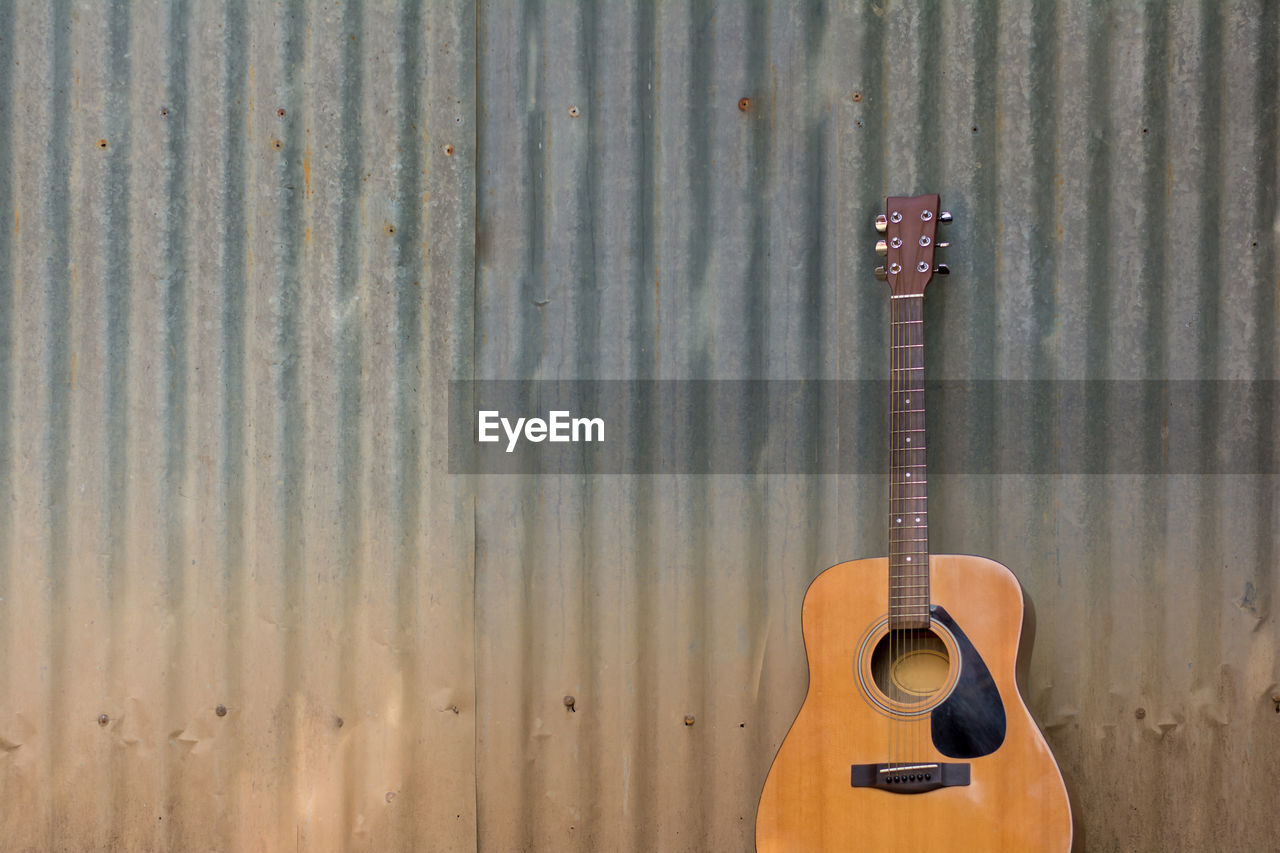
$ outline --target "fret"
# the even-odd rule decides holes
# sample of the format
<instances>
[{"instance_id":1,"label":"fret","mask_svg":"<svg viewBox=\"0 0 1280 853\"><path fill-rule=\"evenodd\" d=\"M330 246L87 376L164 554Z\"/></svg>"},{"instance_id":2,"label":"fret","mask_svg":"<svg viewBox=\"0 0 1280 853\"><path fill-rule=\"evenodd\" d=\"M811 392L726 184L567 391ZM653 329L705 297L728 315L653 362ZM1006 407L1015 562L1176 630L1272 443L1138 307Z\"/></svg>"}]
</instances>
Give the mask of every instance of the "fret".
<instances>
[{"instance_id":1,"label":"fret","mask_svg":"<svg viewBox=\"0 0 1280 853\"><path fill-rule=\"evenodd\" d=\"M891 368L892 372L915 371L923 371L923 366L909 366L907 367L901 367Z\"/></svg>"},{"instance_id":2,"label":"fret","mask_svg":"<svg viewBox=\"0 0 1280 853\"><path fill-rule=\"evenodd\" d=\"M893 349L918 348L923 348L923 344L892 344Z\"/></svg>"}]
</instances>

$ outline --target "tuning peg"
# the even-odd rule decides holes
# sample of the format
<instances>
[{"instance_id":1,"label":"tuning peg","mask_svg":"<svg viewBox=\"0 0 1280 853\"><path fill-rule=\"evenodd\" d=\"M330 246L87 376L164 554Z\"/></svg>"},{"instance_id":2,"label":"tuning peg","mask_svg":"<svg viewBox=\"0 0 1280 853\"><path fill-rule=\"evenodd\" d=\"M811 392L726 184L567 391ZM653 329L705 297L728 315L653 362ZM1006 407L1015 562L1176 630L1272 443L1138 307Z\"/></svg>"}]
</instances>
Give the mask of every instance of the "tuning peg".
<instances>
[{"instance_id":1,"label":"tuning peg","mask_svg":"<svg viewBox=\"0 0 1280 853\"><path fill-rule=\"evenodd\" d=\"M947 211L944 211L939 214L939 221L946 223L951 222L953 218L951 213Z\"/></svg>"},{"instance_id":2,"label":"tuning peg","mask_svg":"<svg viewBox=\"0 0 1280 853\"><path fill-rule=\"evenodd\" d=\"M949 242L939 242L935 244L937 248L945 248L949 247Z\"/></svg>"},{"instance_id":3,"label":"tuning peg","mask_svg":"<svg viewBox=\"0 0 1280 853\"><path fill-rule=\"evenodd\" d=\"M874 271L875 277L880 280L884 281L887 280L887 274L884 266L877 266Z\"/></svg>"},{"instance_id":4,"label":"tuning peg","mask_svg":"<svg viewBox=\"0 0 1280 853\"><path fill-rule=\"evenodd\" d=\"M874 224L876 231L882 233L886 232L888 222L887 218L884 214L880 214L875 217Z\"/></svg>"},{"instance_id":5,"label":"tuning peg","mask_svg":"<svg viewBox=\"0 0 1280 853\"><path fill-rule=\"evenodd\" d=\"M886 255L888 247L886 240L881 239L876 242L875 247L876 252L881 255Z\"/></svg>"},{"instance_id":6,"label":"tuning peg","mask_svg":"<svg viewBox=\"0 0 1280 853\"><path fill-rule=\"evenodd\" d=\"M949 275L950 271L948 266L945 264L937 264L934 269L935 274L942 275Z\"/></svg>"}]
</instances>

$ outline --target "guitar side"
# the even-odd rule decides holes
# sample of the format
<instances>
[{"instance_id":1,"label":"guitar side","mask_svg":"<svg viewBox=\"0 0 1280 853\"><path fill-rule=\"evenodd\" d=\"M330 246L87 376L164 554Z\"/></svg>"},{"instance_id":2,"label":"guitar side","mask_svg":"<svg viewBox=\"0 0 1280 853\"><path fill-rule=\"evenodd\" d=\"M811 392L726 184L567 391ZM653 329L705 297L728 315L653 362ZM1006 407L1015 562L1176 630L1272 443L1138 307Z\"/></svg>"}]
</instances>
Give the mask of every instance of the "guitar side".
<instances>
[{"instance_id":1,"label":"guitar side","mask_svg":"<svg viewBox=\"0 0 1280 853\"><path fill-rule=\"evenodd\" d=\"M929 713L914 722L897 722L868 702L856 672L859 648L871 626L884 617L888 604L888 560L877 558L842 563L825 571L811 584L804 601L803 630L811 677L806 698L769 771L756 816L757 851L803 851L917 849L944 851L1068 851L1072 843L1072 823L1066 790L1054 758L1018 691L1017 675L1024 611L1022 588L1006 567L981 557L934 555L929 559L933 602L951 616L986 665L1003 705L1005 726L1002 743L989 754L960 759L970 767L970 783L910 795L851 785L850 765L885 761L892 747L915 761L956 762L938 750L932 739Z\"/></svg>"}]
</instances>

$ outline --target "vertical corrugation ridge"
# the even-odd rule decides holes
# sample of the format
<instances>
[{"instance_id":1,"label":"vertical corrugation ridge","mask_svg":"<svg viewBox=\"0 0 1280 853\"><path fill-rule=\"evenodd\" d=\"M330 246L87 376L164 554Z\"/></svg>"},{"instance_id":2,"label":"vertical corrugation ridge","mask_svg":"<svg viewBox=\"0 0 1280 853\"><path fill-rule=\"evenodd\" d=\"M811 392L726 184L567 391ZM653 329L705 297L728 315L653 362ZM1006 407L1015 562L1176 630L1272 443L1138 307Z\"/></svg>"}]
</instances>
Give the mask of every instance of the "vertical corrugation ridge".
<instances>
[{"instance_id":1,"label":"vertical corrugation ridge","mask_svg":"<svg viewBox=\"0 0 1280 853\"><path fill-rule=\"evenodd\" d=\"M607 269L604 250L608 236L600 233L603 219L595 201L600 198L600 165L603 111L597 71L597 46L601 44L600 8L591 3L580 6L577 30L582 47L575 72L582 101L580 116L585 109L586 127L581 143L581 176L574 201L575 221L583 224L579 238L572 241L571 271L575 296L573 300L573 330L577 339L571 358L575 368L569 378L616 378L603 373L610 360L603 350L616 342L602 336L602 312L613 305L601 295L612 283L596 279L595 270ZM576 564L580 567L581 586L575 604L582 637L574 644L582 650L574 672L592 708L604 706L602 662L591 650L600 649L605 629L599 609L592 605L608 590L601 570L607 566L607 534L602 528L608 513L598 511L606 493L598 476L586 476L581 483L581 523ZM606 756L601 730L602 715L595 713L579 721L584 749L592 757L581 774L576 793L586 800L580 828L585 839L600 839L606 830L603 824L601 779ZM586 411L599 410L599 396L589 391L581 404ZM588 463L587 474L595 473Z\"/></svg>"},{"instance_id":2,"label":"vertical corrugation ridge","mask_svg":"<svg viewBox=\"0 0 1280 853\"><path fill-rule=\"evenodd\" d=\"M1168 365L1166 309L1168 193L1166 128L1160 126L1168 108L1169 5L1161 0L1149 0L1144 11L1142 73L1144 95L1140 130L1136 131L1143 147L1142 185L1144 261L1133 284L1141 288L1143 312L1141 323L1143 345L1134 356L1144 378L1161 376ZM1139 492L1145 521L1136 532L1140 539L1135 580L1143 589L1168 589L1169 572L1167 531L1170 508L1167 478L1143 476ZM1128 624L1128 636L1139 633L1139 661L1155 660L1166 645L1165 621L1160 613L1143 607ZM1141 405L1144 435L1160 435L1168 422L1168 385L1160 381L1142 382ZM1142 462L1145 470L1156 470L1167 455L1167 443L1150 442ZM1158 681L1145 673L1137 681L1138 696L1147 697L1157 693Z\"/></svg>"},{"instance_id":3,"label":"vertical corrugation ridge","mask_svg":"<svg viewBox=\"0 0 1280 853\"><path fill-rule=\"evenodd\" d=\"M685 246L689 258L688 311L681 328L674 329L674 339L686 354L681 361L688 366L686 378L697 380L721 378L716 371L714 338L713 281L710 264L715 241L715 215L711 187L715 105L711 97L712 71L719 46L714 31L714 9L694 4L689 11L688 45L692 54L690 60L687 125L692 129L689 142L691 209ZM683 698L695 717L707 707L708 627L705 617L709 572L702 570L713 557L713 543L707 527L714 494L707 477L693 479L684 496L692 524L678 564L691 570L675 584L685 604L677 629L685 643L676 666L682 677ZM685 754L686 777L681 780L687 790L706 791L712 779L703 738L693 738ZM693 466L708 456L706 433L700 428L711 421L711 413L704 397L691 406L688 428ZM684 833L692 846L709 850L706 808L686 810Z\"/></svg>"},{"instance_id":4,"label":"vertical corrugation ridge","mask_svg":"<svg viewBox=\"0 0 1280 853\"><path fill-rule=\"evenodd\" d=\"M360 545L364 530L361 483L366 460L362 455L362 391L363 357L362 320L366 308L361 304L361 243L362 177L365 167L362 148L363 64L364 39L363 0L347 0L342 11L341 127L350 129L340 140L338 217L335 295L335 347L338 399L335 475L337 494L338 553L336 562L341 584L342 623L340 628L337 696L357 720L367 709L357 691L357 637L364 568ZM358 820L363 798L350 784L343 794L338 837L349 841ZM347 779L364 780L363 751L352 750L344 769Z\"/></svg>"},{"instance_id":5,"label":"vertical corrugation ridge","mask_svg":"<svg viewBox=\"0 0 1280 853\"><path fill-rule=\"evenodd\" d=\"M11 575L14 566L13 531L15 512L14 459L13 447L16 410L13 404L15 326L15 243L19 226L14 198L15 138L13 121L14 61L0 62L0 617L5 627L0 630L0 658L6 660L15 653L10 630L12 608ZM0 4L0 50L11 55L14 49L15 31L15 10L13 4ZM16 697L11 693L10 666L0 664L0 707L13 707Z\"/></svg>"},{"instance_id":6,"label":"vertical corrugation ridge","mask_svg":"<svg viewBox=\"0 0 1280 853\"><path fill-rule=\"evenodd\" d=\"M1280 89L1280 55L1273 48L1280 39L1280 4L1263 1L1254 56L1259 70L1254 105L1258 130L1256 172L1259 182L1254 216L1256 255L1253 289L1256 301L1253 311L1257 320L1257 360L1254 367L1254 377L1274 382L1280 379L1280 355L1276 340L1280 308L1280 275L1277 271L1276 243L1280 238L1275 226L1280 219L1280 188L1280 102L1276 94ZM1265 479L1257 490L1254 587L1259 597L1258 611L1262 617L1257 627L1276 622L1273 609L1277 570L1277 541L1276 488ZM1280 395L1263 395L1271 399L1259 406L1256 432L1258 459L1270 462L1272 472L1276 470L1276 437L1280 428Z\"/></svg>"},{"instance_id":7,"label":"vertical corrugation ridge","mask_svg":"<svg viewBox=\"0 0 1280 853\"><path fill-rule=\"evenodd\" d=\"M106 554L105 604L110 615L110 639L113 649L108 656L107 679L114 688L120 686L124 655L115 650L125 643L128 629L125 591L128 587L126 529L129 522L129 497L127 483L129 425L129 361L131 353L129 323L132 303L130 255L131 251L130 192L131 138L130 81L130 11L127 0L113 0L107 15L108 29L106 43L108 54L105 122L108 151L101 198L104 210L106 260L104 288L106 359L103 381L105 402L104 515ZM119 834L128 813L127 791L119 785L112 795L112 828ZM118 751L113 755L114 775L120 775L123 758ZM178 636L183 633L180 613L169 629Z\"/></svg>"},{"instance_id":8,"label":"vertical corrugation ridge","mask_svg":"<svg viewBox=\"0 0 1280 853\"><path fill-rule=\"evenodd\" d=\"M659 107L662 52L655 4L637 3L635 7L635 62L632 72L638 94L639 133L636 145L634 167L640 176L633 243L641 255L636 279L631 283L634 330L628 362L634 379L661 379L660 279L657 257L661 233L658 221L659 203ZM656 653L654 616L662 610L657 594L657 554L661 553L660 536L657 526L659 490L650 476L633 480L633 507L629 532L632 552L643 557L632 561L627 585L636 603L631 620L624 620L622 630L629 630L635 635L634 695L652 696L663 675ZM623 798L624 819L629 819L636 830L631 834L632 849L640 851L656 849L657 839L654 789L662 769L644 758L655 753L658 742L658 714L636 713L634 750L627 760ZM651 435L658 414L647 407L637 413L635 434L642 437L637 450L641 457L651 455L654 445L643 437ZM634 803L635 813L624 813Z\"/></svg>"},{"instance_id":9,"label":"vertical corrugation ridge","mask_svg":"<svg viewBox=\"0 0 1280 853\"><path fill-rule=\"evenodd\" d=\"M61 825L52 809L68 772L64 764L66 719L61 712L70 651L66 643L69 621L66 581L70 557L68 506L71 406L73 373L70 342L70 280L72 273L71 249L69 104L71 84L71 5L69 0L55 0L50 7L50 48L51 82L49 112L48 166L43 215L47 224L49 242L45 264L45 386L48 397L43 453L45 472L43 501L45 508L47 555L49 676L44 698L44 728L50 739L43 775L50 812L47 818L45 841L49 850L62 846Z\"/></svg>"},{"instance_id":10,"label":"vertical corrugation ridge","mask_svg":"<svg viewBox=\"0 0 1280 853\"><path fill-rule=\"evenodd\" d=\"M165 259L163 287L162 396L164 455L160 499L162 504L165 599L171 616L166 646L169 672L186 672L188 632L182 618L186 610L186 516L182 490L188 475L189 444L187 403L188 395L188 242L188 130L191 116L188 95L188 44L189 10L187 0L179 0L168 7L167 36L168 76L165 95L166 125L165 199L166 209L163 240ZM169 820L162 828L168 847L177 848L184 839L185 814L178 804L181 763L172 751L165 762L165 804ZM182 712L189 681L175 677L167 682L163 707L167 719L174 719Z\"/></svg>"},{"instance_id":11,"label":"vertical corrugation ridge","mask_svg":"<svg viewBox=\"0 0 1280 853\"><path fill-rule=\"evenodd\" d=\"M1205 63L1199 104L1201 120L1198 137L1203 141L1198 195L1200 203L1198 220L1205 226L1199 235L1199 270L1205 284L1199 289L1200 301L1196 313L1201 323L1198 338L1204 342L1198 376L1210 379L1221 379L1222 330L1219 289L1223 283L1222 262L1223 199L1222 191L1225 132L1222 105L1225 94L1222 66L1225 44L1223 7L1212 0L1202 0L1200 5L1201 37L1199 56L1217 59ZM1199 571L1195 572L1197 600L1208 603L1221 595L1223 582L1218 509L1221 505L1220 478L1205 477L1202 484L1197 536ZM1195 629L1197 655L1192 687L1201 688L1211 685L1216 692L1221 676L1220 615L1217 607L1197 607ZM1204 385L1200 439L1206 458L1213 458L1215 441L1223 427L1216 383L1210 382ZM1204 768L1206 785L1221 781L1220 762L1212 762Z\"/></svg>"},{"instance_id":12,"label":"vertical corrugation ridge","mask_svg":"<svg viewBox=\"0 0 1280 853\"><path fill-rule=\"evenodd\" d=\"M306 99L304 65L306 29L303 0L293 0L282 9L283 42L281 52L282 98L286 111L283 121L281 157L273 175L279 199L279 265L275 271L277 295L274 353L276 362L275 395L278 419L275 436L277 483L279 578L283 592L282 671L283 692L279 711L278 756L277 806L281 830L295 822L299 767L297 759L305 750L297 714L304 674L302 628L308 612L305 533L306 440L308 425L303 366L304 338L301 269L303 242L302 107Z\"/></svg>"},{"instance_id":13,"label":"vertical corrugation ridge","mask_svg":"<svg viewBox=\"0 0 1280 853\"><path fill-rule=\"evenodd\" d=\"M419 582L423 484L421 463L423 392L422 315L424 303L422 286L424 221L422 204L424 116L422 110L423 0L411 0L402 6L401 37L400 165L397 192L399 227L395 236L394 275L397 302L395 419L397 462L394 500L398 508L398 558L395 578L397 659L403 679L403 692L410 704L401 745L408 769L404 784L409 791L421 787L429 778L417 731L422 726L425 701L418 678L419 638L415 617L424 585ZM396 842L405 849L419 849L435 834L415 820L406 820L404 833ZM441 365L435 382L447 375ZM435 571L450 570L437 564Z\"/></svg>"},{"instance_id":14,"label":"vertical corrugation ridge","mask_svg":"<svg viewBox=\"0 0 1280 853\"><path fill-rule=\"evenodd\" d=\"M1099 6L1097 16L1090 20L1086 65L1091 70L1086 98L1088 140L1085 147L1085 158L1088 168L1086 199L1090 210L1111 212L1110 103L1112 34L1109 7ZM1108 216L1089 217L1085 263L1087 296L1085 375L1088 380L1108 378L1109 310L1106 285L1109 279L1110 232ZM1099 568L1108 565L1111 552L1111 527L1108 519L1109 493L1100 489L1086 489L1084 497L1084 524L1092 533L1085 545L1086 571L1091 572L1094 589L1105 590L1105 577ZM1111 624L1095 626L1089 633L1086 670L1095 673L1108 673L1107 643L1113 634ZM1106 398L1102 386L1091 385L1085 403L1085 417L1090 423L1105 418ZM1103 619L1112 620L1114 614L1106 613ZM1092 470L1105 470L1100 466L1089 465ZM1096 764L1086 768L1090 772L1097 770Z\"/></svg>"},{"instance_id":15,"label":"vertical corrugation ridge","mask_svg":"<svg viewBox=\"0 0 1280 853\"><path fill-rule=\"evenodd\" d=\"M248 115L247 0L228 0L225 15L224 105L221 210L221 299L219 371L221 383L220 420L221 457L218 470L220 499L222 600L227 602L226 634L223 639L224 693L230 696L244 696L247 577L246 511L247 391L246 322L248 279L245 123ZM238 839L238 817L243 806L239 785L231 784L226 787L226 803L219 829L222 838ZM240 750L228 750L224 777L235 780L243 768ZM239 715L231 715L228 737L236 742L246 735Z\"/></svg>"}]
</instances>

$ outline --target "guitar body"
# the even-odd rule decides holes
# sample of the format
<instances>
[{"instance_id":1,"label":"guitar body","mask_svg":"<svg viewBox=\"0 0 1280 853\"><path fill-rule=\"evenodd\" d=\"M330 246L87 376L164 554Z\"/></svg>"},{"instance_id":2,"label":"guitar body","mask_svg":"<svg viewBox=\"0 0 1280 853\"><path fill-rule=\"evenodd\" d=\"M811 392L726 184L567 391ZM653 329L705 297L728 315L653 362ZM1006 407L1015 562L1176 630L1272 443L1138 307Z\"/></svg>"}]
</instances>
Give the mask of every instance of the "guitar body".
<instances>
[{"instance_id":1,"label":"guitar body","mask_svg":"<svg viewBox=\"0 0 1280 853\"><path fill-rule=\"evenodd\" d=\"M1053 756L1018 692L1017 673L1021 649L1025 608L1021 586L1005 566L980 557L931 555L928 562L931 612L941 654L898 654L908 680L913 659L934 667L938 688L906 714L894 714L894 702L878 691L869 652L888 631L884 624L889 607L888 558L842 562L814 579L805 596L802 622L810 675L807 696L771 767L760 801L756 825L757 851L983 851L1068 851L1072 841L1072 821L1065 787ZM850 765L925 767L944 764L967 765L968 781L917 793L853 784Z\"/></svg>"}]
</instances>

